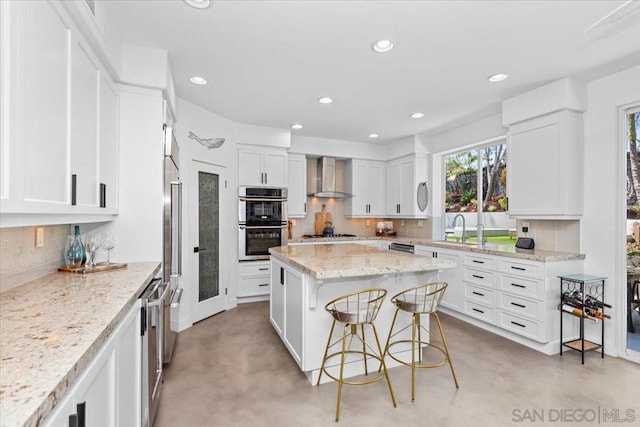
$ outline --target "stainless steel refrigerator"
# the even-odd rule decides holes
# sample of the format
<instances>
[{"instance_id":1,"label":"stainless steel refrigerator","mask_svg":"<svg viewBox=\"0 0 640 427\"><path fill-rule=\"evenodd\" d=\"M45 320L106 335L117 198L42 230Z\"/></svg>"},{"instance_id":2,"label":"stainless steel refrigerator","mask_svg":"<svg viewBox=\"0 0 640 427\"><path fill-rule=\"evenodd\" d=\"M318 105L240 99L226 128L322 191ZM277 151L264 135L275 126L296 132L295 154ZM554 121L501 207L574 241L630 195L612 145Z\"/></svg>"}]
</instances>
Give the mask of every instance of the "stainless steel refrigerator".
<instances>
[{"instance_id":1,"label":"stainless steel refrigerator","mask_svg":"<svg viewBox=\"0 0 640 427\"><path fill-rule=\"evenodd\" d=\"M171 361L179 327L179 307L183 290L180 284L180 278L182 274L182 185L179 174L179 148L172 128L165 125L164 130L164 145L165 149L164 168L164 183L163 256L163 284L169 289L164 302L163 363L167 364Z\"/></svg>"}]
</instances>

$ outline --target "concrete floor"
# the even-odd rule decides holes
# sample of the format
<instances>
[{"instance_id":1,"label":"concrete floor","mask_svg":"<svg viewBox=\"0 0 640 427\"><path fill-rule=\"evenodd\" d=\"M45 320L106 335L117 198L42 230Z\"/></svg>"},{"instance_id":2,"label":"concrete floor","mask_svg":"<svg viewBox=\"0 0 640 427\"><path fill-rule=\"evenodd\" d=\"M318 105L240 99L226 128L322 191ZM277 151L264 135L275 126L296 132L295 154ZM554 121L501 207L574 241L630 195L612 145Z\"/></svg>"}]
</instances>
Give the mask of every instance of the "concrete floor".
<instances>
[{"instance_id":1,"label":"concrete floor","mask_svg":"<svg viewBox=\"0 0 640 427\"><path fill-rule=\"evenodd\" d=\"M588 353L584 365L580 364L579 352L569 352L561 356L547 356L447 316L440 315L450 348L460 387L456 390L448 367L417 371L417 396L414 404L410 399L410 370L404 366L389 370L398 403L397 409L393 407L384 381L362 387L344 387L340 426L499 426L537 423L579 425L611 424L615 421L630 425L640 420L640 366L622 359L607 357L601 359L599 353ZM205 320L180 334L172 364L168 367L155 427L176 426L336 426L334 419L337 387L334 382L311 387L269 323L269 304L264 302L243 305ZM325 336L317 338L325 343Z\"/></svg>"}]
</instances>

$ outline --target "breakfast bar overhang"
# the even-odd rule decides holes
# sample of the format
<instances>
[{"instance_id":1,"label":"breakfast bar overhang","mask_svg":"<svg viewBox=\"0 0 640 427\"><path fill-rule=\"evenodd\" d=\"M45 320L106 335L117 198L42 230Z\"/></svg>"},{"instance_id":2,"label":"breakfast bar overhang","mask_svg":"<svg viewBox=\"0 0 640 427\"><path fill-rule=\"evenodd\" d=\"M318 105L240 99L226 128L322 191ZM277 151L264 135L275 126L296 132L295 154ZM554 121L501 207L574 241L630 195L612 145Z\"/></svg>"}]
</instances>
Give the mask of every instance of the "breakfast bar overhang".
<instances>
[{"instance_id":1,"label":"breakfast bar overhang","mask_svg":"<svg viewBox=\"0 0 640 427\"><path fill-rule=\"evenodd\" d=\"M312 384L316 383L328 334L330 330L332 320L324 308L328 302L340 296L368 288L384 288L389 292L375 321L383 347L396 308L390 301L391 296L408 288L436 280L438 271L456 267L456 263L430 257L380 249L358 244L320 244L316 245L293 245L271 248L270 321L298 365ZM345 377L362 374L363 363L351 363L345 364ZM399 364L389 358L387 364L390 368ZM401 347L393 353L410 350ZM428 327L428 319L424 318L424 325ZM330 381L324 375L321 382Z\"/></svg>"}]
</instances>

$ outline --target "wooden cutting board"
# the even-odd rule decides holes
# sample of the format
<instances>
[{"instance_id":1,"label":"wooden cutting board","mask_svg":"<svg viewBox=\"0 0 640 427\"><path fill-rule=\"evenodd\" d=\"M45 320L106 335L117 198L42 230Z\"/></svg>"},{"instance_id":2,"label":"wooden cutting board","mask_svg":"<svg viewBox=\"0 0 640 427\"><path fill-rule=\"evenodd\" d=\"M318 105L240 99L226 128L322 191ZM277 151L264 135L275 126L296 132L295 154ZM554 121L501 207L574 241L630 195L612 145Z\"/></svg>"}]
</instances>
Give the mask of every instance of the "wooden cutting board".
<instances>
[{"instance_id":1,"label":"wooden cutting board","mask_svg":"<svg viewBox=\"0 0 640 427\"><path fill-rule=\"evenodd\" d=\"M323 230L326 222L333 222L332 215L330 212L326 211L326 206L324 203L322 206L322 211L315 213L315 234L319 235L323 235Z\"/></svg>"}]
</instances>

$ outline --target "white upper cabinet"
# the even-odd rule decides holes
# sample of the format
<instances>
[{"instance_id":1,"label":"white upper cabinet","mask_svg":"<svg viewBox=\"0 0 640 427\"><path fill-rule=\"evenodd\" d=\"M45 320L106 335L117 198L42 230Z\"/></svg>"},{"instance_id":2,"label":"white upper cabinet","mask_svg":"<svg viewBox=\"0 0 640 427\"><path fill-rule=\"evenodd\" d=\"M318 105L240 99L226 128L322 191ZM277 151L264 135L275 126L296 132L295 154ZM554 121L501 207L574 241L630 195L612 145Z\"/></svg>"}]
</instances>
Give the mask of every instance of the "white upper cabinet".
<instances>
[{"instance_id":1,"label":"white upper cabinet","mask_svg":"<svg viewBox=\"0 0 640 427\"><path fill-rule=\"evenodd\" d=\"M29 217L38 224L104 221L117 213L117 172L118 155L117 120L118 94L103 66L61 2L0 2L0 18L3 30L1 45L1 90L3 94L2 120L0 125L2 133L2 172L1 199L2 226L29 225ZM22 214L37 214L41 216L26 216Z\"/></svg>"},{"instance_id":2,"label":"white upper cabinet","mask_svg":"<svg viewBox=\"0 0 640 427\"><path fill-rule=\"evenodd\" d=\"M424 188L427 184L428 170L428 156L425 154L416 154L389 161L387 164L387 183L386 187L387 191L386 216L392 217L413 218L424 218L428 217L428 205L422 205L418 203L418 187ZM428 204L429 194L424 194L419 198L425 198Z\"/></svg>"},{"instance_id":3,"label":"white upper cabinet","mask_svg":"<svg viewBox=\"0 0 640 427\"><path fill-rule=\"evenodd\" d=\"M566 110L511 125L508 134L508 209L510 216L518 218L545 219L578 219L583 213L583 123L581 114Z\"/></svg>"},{"instance_id":4,"label":"white upper cabinet","mask_svg":"<svg viewBox=\"0 0 640 427\"><path fill-rule=\"evenodd\" d=\"M244 146L238 149L239 177L238 181L240 185L247 185L271 187L287 187L287 152L283 149L266 148L251 146Z\"/></svg>"},{"instance_id":5,"label":"white upper cabinet","mask_svg":"<svg viewBox=\"0 0 640 427\"><path fill-rule=\"evenodd\" d=\"M385 196L386 192L385 175L385 164L381 162L354 159L347 162L345 166L345 191L353 195L353 197L346 200L346 216L355 217L381 217L385 215Z\"/></svg>"},{"instance_id":6,"label":"white upper cabinet","mask_svg":"<svg viewBox=\"0 0 640 427\"><path fill-rule=\"evenodd\" d=\"M307 164L305 154L298 154L288 153L288 193L287 210L289 218L301 218L306 216L307 186Z\"/></svg>"}]
</instances>

